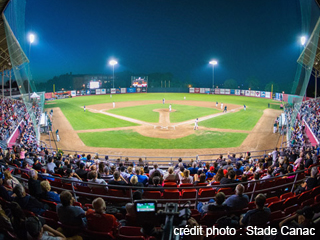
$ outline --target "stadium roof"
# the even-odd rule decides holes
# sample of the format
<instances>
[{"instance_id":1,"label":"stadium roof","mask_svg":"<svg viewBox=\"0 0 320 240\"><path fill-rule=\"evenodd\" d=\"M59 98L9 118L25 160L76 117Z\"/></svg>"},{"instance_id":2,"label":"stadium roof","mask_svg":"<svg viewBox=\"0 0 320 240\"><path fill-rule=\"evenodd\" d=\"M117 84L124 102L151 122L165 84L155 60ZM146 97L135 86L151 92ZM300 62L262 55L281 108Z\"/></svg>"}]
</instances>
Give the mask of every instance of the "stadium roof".
<instances>
[{"instance_id":1,"label":"stadium roof","mask_svg":"<svg viewBox=\"0 0 320 240\"><path fill-rule=\"evenodd\" d=\"M313 70L320 72L320 23L320 16L315 27L309 39L307 44L297 60L298 63L303 65L306 68L311 68L312 66ZM314 59L313 58L314 54L315 50L316 52ZM313 61L313 67L312 65L311 67L312 63Z\"/></svg>"},{"instance_id":2,"label":"stadium roof","mask_svg":"<svg viewBox=\"0 0 320 240\"><path fill-rule=\"evenodd\" d=\"M0 0L0 10L1 14L0 23L0 71L2 71L2 69L10 69L12 68L12 64L13 62L13 66L18 66L24 63L29 61L22 49L18 41L14 35L10 27L7 22L4 14L4 10L5 10L7 5L9 4L10 0ZM7 27L8 32L11 36L14 40L11 46L7 46L7 37L5 28ZM11 57L10 59L9 47L12 49L11 53Z\"/></svg>"}]
</instances>

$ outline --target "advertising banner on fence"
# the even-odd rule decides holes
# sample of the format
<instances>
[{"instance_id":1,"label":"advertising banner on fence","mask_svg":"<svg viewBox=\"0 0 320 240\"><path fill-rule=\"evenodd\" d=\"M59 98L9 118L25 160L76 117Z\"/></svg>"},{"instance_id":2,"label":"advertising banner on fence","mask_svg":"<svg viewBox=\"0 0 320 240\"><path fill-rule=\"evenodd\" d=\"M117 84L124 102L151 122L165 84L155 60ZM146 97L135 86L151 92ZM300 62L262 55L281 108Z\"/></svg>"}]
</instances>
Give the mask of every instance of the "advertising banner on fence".
<instances>
[{"instance_id":1,"label":"advertising banner on fence","mask_svg":"<svg viewBox=\"0 0 320 240\"><path fill-rule=\"evenodd\" d=\"M106 94L106 89L101 89L101 94Z\"/></svg>"},{"instance_id":2,"label":"advertising banner on fence","mask_svg":"<svg viewBox=\"0 0 320 240\"><path fill-rule=\"evenodd\" d=\"M96 94L96 89L90 89L90 94L92 95Z\"/></svg>"},{"instance_id":3,"label":"advertising banner on fence","mask_svg":"<svg viewBox=\"0 0 320 240\"><path fill-rule=\"evenodd\" d=\"M220 89L220 94L225 94L225 89Z\"/></svg>"},{"instance_id":4,"label":"advertising banner on fence","mask_svg":"<svg viewBox=\"0 0 320 240\"><path fill-rule=\"evenodd\" d=\"M194 93L194 88L189 88L189 93Z\"/></svg>"},{"instance_id":5,"label":"advertising banner on fence","mask_svg":"<svg viewBox=\"0 0 320 240\"><path fill-rule=\"evenodd\" d=\"M196 93L200 93L200 88L195 88L194 91Z\"/></svg>"},{"instance_id":6,"label":"advertising banner on fence","mask_svg":"<svg viewBox=\"0 0 320 240\"><path fill-rule=\"evenodd\" d=\"M215 94L220 94L220 89L216 88L215 90Z\"/></svg>"},{"instance_id":7,"label":"advertising banner on fence","mask_svg":"<svg viewBox=\"0 0 320 240\"><path fill-rule=\"evenodd\" d=\"M204 88L200 88L200 93L205 93L205 89Z\"/></svg>"},{"instance_id":8,"label":"advertising banner on fence","mask_svg":"<svg viewBox=\"0 0 320 240\"><path fill-rule=\"evenodd\" d=\"M90 95L90 89L89 89L87 90L86 91L86 95Z\"/></svg>"},{"instance_id":9,"label":"advertising banner on fence","mask_svg":"<svg viewBox=\"0 0 320 240\"><path fill-rule=\"evenodd\" d=\"M244 96L245 94L245 90L241 90L240 93L240 95Z\"/></svg>"},{"instance_id":10,"label":"advertising banner on fence","mask_svg":"<svg viewBox=\"0 0 320 240\"><path fill-rule=\"evenodd\" d=\"M77 97L78 96L82 95L81 94L79 90L77 91L76 92Z\"/></svg>"},{"instance_id":11,"label":"advertising banner on fence","mask_svg":"<svg viewBox=\"0 0 320 240\"><path fill-rule=\"evenodd\" d=\"M96 89L96 95L100 95L101 93L101 89Z\"/></svg>"},{"instance_id":12,"label":"advertising banner on fence","mask_svg":"<svg viewBox=\"0 0 320 240\"><path fill-rule=\"evenodd\" d=\"M271 98L271 92L266 92L266 98Z\"/></svg>"},{"instance_id":13,"label":"advertising banner on fence","mask_svg":"<svg viewBox=\"0 0 320 240\"><path fill-rule=\"evenodd\" d=\"M126 93L126 88L121 88L121 93Z\"/></svg>"},{"instance_id":14,"label":"advertising banner on fence","mask_svg":"<svg viewBox=\"0 0 320 240\"><path fill-rule=\"evenodd\" d=\"M225 94L230 95L230 89L225 89Z\"/></svg>"},{"instance_id":15,"label":"advertising banner on fence","mask_svg":"<svg viewBox=\"0 0 320 240\"><path fill-rule=\"evenodd\" d=\"M256 97L260 97L260 91L255 91L255 95Z\"/></svg>"},{"instance_id":16,"label":"advertising banner on fence","mask_svg":"<svg viewBox=\"0 0 320 240\"><path fill-rule=\"evenodd\" d=\"M250 90L245 90L245 96L250 96Z\"/></svg>"},{"instance_id":17,"label":"advertising banner on fence","mask_svg":"<svg viewBox=\"0 0 320 240\"><path fill-rule=\"evenodd\" d=\"M250 96L255 97L255 91L250 91Z\"/></svg>"},{"instance_id":18,"label":"advertising banner on fence","mask_svg":"<svg viewBox=\"0 0 320 240\"><path fill-rule=\"evenodd\" d=\"M233 89L231 89L230 92L231 95L234 95L235 94L235 90Z\"/></svg>"},{"instance_id":19,"label":"advertising banner on fence","mask_svg":"<svg viewBox=\"0 0 320 240\"><path fill-rule=\"evenodd\" d=\"M127 93L136 93L136 88L127 88Z\"/></svg>"},{"instance_id":20,"label":"advertising banner on fence","mask_svg":"<svg viewBox=\"0 0 320 240\"><path fill-rule=\"evenodd\" d=\"M263 98L267 97L266 96L266 93L263 91L261 91L260 97Z\"/></svg>"},{"instance_id":21,"label":"advertising banner on fence","mask_svg":"<svg viewBox=\"0 0 320 240\"><path fill-rule=\"evenodd\" d=\"M116 91L117 95L118 94L122 93L120 92L120 88L117 88Z\"/></svg>"},{"instance_id":22,"label":"advertising banner on fence","mask_svg":"<svg viewBox=\"0 0 320 240\"><path fill-rule=\"evenodd\" d=\"M71 96L74 97L76 96L76 90L72 90L71 92Z\"/></svg>"},{"instance_id":23,"label":"advertising banner on fence","mask_svg":"<svg viewBox=\"0 0 320 240\"><path fill-rule=\"evenodd\" d=\"M53 93L51 92L49 93L45 93L45 99L49 99L53 98Z\"/></svg>"},{"instance_id":24,"label":"advertising banner on fence","mask_svg":"<svg viewBox=\"0 0 320 240\"><path fill-rule=\"evenodd\" d=\"M235 90L235 95L240 95L241 91L238 89Z\"/></svg>"},{"instance_id":25,"label":"advertising banner on fence","mask_svg":"<svg viewBox=\"0 0 320 240\"><path fill-rule=\"evenodd\" d=\"M111 94L116 94L116 89L115 88L111 88Z\"/></svg>"},{"instance_id":26,"label":"advertising banner on fence","mask_svg":"<svg viewBox=\"0 0 320 240\"><path fill-rule=\"evenodd\" d=\"M210 88L206 88L204 89L206 94L210 94Z\"/></svg>"}]
</instances>

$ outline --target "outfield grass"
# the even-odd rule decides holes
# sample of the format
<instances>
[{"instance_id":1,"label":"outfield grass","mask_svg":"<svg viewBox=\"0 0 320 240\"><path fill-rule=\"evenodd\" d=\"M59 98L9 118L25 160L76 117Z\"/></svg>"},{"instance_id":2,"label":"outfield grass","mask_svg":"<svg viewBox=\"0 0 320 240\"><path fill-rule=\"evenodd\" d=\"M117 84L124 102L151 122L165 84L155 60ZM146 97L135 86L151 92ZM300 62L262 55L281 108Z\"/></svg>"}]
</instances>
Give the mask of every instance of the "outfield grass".
<instances>
[{"instance_id":1,"label":"outfield grass","mask_svg":"<svg viewBox=\"0 0 320 240\"><path fill-rule=\"evenodd\" d=\"M127 127L130 126L137 126L137 124L116 118L99 113L93 113L88 111L84 112L83 108L78 107L64 102L59 102L59 106L65 116L68 120L72 126L74 130L100 129L105 128ZM50 105L50 108L54 107Z\"/></svg>"},{"instance_id":2,"label":"outfield grass","mask_svg":"<svg viewBox=\"0 0 320 240\"><path fill-rule=\"evenodd\" d=\"M263 111L262 110L247 108L247 110L246 111L242 110L239 111L234 113L230 113L213 118L200 122L199 121L199 126L204 126L210 128L230 129L237 130L252 130L261 117L263 113Z\"/></svg>"},{"instance_id":3,"label":"outfield grass","mask_svg":"<svg viewBox=\"0 0 320 240\"><path fill-rule=\"evenodd\" d=\"M175 139L166 139L146 137L130 130L123 131L110 131L89 133L77 133L85 145L95 147L121 148L140 149L191 149L214 148L222 148L237 147L241 145L241 144L248 135L244 133L228 133L224 132L202 131L200 130L193 134L186 137Z\"/></svg>"},{"instance_id":4,"label":"outfield grass","mask_svg":"<svg viewBox=\"0 0 320 240\"><path fill-rule=\"evenodd\" d=\"M113 109L108 110L108 112L123 116L132 118L147 122L154 123L159 122L159 113L152 110L157 109L164 109L162 108L168 109L170 104L151 104L149 105L145 105L129 107ZM214 109L210 108L193 106L174 104L171 108L177 111L170 113L170 121L172 123L185 121L196 118L213 114L220 112L219 110Z\"/></svg>"}]
</instances>

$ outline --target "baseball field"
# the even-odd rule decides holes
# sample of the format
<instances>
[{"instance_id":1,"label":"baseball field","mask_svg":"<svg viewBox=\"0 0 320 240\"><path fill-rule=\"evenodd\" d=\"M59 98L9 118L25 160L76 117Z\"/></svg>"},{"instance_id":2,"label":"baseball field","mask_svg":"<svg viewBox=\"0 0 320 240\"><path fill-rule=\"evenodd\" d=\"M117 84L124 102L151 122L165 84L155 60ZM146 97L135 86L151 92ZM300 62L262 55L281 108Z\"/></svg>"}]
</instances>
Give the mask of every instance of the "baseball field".
<instances>
[{"instance_id":1,"label":"baseball field","mask_svg":"<svg viewBox=\"0 0 320 240\"><path fill-rule=\"evenodd\" d=\"M50 101L45 105L47 111L53 109L53 130L59 129L61 141L57 144L59 148L71 150L131 154L140 152L144 155L150 154L159 155L170 153L211 152L226 150L235 151L243 149L256 150L272 148L277 145L278 135L271 132L275 118L281 113L279 106L281 104L272 100L251 97L179 93L141 93L139 94L123 94L86 96ZM199 129L194 131L195 119L198 118ZM43 135L42 140L47 141L48 136ZM225 106L227 106L227 112L223 112ZM172 110L168 111L170 103ZM269 103L272 108L267 108Z\"/></svg>"}]
</instances>

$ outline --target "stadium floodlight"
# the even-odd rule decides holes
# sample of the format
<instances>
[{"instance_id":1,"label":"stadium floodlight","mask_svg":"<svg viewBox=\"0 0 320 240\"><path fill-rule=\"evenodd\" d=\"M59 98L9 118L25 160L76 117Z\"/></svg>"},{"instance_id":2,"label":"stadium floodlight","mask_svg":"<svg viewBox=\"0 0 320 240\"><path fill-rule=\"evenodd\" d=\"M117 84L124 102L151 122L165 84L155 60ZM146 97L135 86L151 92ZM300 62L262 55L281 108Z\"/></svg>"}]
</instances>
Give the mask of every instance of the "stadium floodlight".
<instances>
[{"instance_id":1,"label":"stadium floodlight","mask_svg":"<svg viewBox=\"0 0 320 240\"><path fill-rule=\"evenodd\" d=\"M35 40L35 35L31 33L28 35L29 43L32 44Z\"/></svg>"},{"instance_id":2,"label":"stadium floodlight","mask_svg":"<svg viewBox=\"0 0 320 240\"><path fill-rule=\"evenodd\" d=\"M210 65L211 63L213 71L212 78L212 87L214 90L214 66L218 64L219 63L215 60L213 60L209 62Z\"/></svg>"},{"instance_id":3,"label":"stadium floodlight","mask_svg":"<svg viewBox=\"0 0 320 240\"><path fill-rule=\"evenodd\" d=\"M114 60L110 60L109 62L110 63L108 64L113 66L113 89L114 87L114 65L118 64L118 62L117 61L113 59Z\"/></svg>"},{"instance_id":4,"label":"stadium floodlight","mask_svg":"<svg viewBox=\"0 0 320 240\"><path fill-rule=\"evenodd\" d=\"M300 41L302 46L304 46L305 45L307 40L306 36L301 36Z\"/></svg>"}]
</instances>

